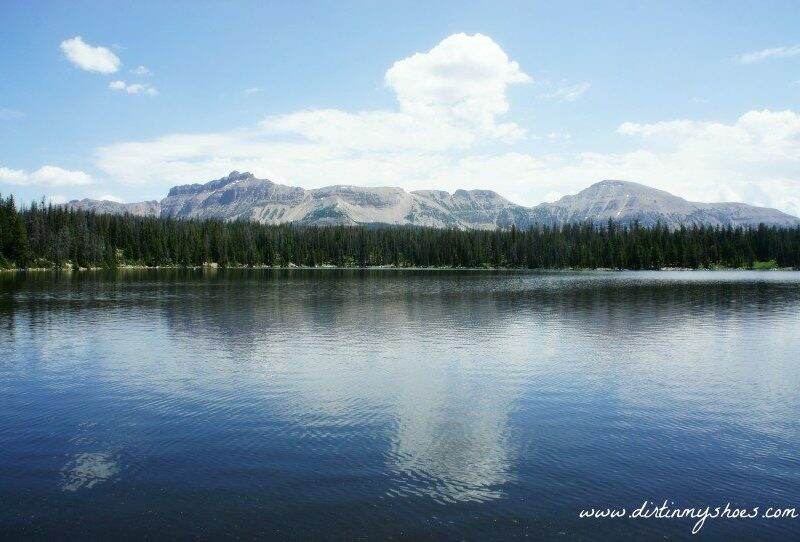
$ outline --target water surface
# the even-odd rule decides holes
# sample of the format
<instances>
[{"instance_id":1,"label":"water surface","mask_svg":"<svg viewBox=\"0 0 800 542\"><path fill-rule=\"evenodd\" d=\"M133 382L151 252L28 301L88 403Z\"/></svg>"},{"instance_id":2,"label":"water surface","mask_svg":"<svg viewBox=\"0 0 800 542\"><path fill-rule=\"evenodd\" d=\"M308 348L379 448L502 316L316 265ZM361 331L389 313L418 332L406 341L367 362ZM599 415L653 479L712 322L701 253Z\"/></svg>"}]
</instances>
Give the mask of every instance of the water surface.
<instances>
[{"instance_id":1,"label":"water surface","mask_svg":"<svg viewBox=\"0 0 800 542\"><path fill-rule=\"evenodd\" d=\"M613 540L689 537L693 520L579 520L578 510L594 506L635 508L646 500L689 506L800 506L800 274L776 272L539 273L462 271L242 270L0 275L0 535L6 538L293 538L393 538ZM700 539L798 539L800 520L708 520Z\"/></svg>"}]
</instances>

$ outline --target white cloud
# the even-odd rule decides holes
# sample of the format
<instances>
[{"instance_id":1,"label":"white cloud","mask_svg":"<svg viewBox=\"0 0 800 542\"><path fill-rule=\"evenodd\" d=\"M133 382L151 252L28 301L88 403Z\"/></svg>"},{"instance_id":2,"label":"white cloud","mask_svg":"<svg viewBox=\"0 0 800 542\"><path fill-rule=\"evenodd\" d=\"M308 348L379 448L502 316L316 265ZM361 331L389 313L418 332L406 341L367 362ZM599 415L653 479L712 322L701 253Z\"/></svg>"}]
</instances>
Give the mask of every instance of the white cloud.
<instances>
[{"instance_id":1,"label":"white cloud","mask_svg":"<svg viewBox=\"0 0 800 542\"><path fill-rule=\"evenodd\" d=\"M266 135L301 136L310 142L324 145L333 149L368 151L410 149L433 151L454 148L464 148L475 144L480 134L475 128L452 123L442 116L418 116L405 113L379 110L350 113L333 109L323 110L311 110L267 118L260 124Z\"/></svg>"},{"instance_id":2,"label":"white cloud","mask_svg":"<svg viewBox=\"0 0 800 542\"><path fill-rule=\"evenodd\" d=\"M694 201L740 201L778 208L800 217L800 114L792 111L762 111L749 111L731 123L705 122L685 120L668 121L649 124L623 123L617 130L620 135L631 139L633 150L619 153L584 152L552 154L535 157L528 154L514 154L464 157L454 164L449 174L454 179L464 179L471 183L479 180L514 200L531 204L552 198L554 194L574 193L600 179L622 179L636 181L665 190Z\"/></svg>"},{"instance_id":3,"label":"white cloud","mask_svg":"<svg viewBox=\"0 0 800 542\"><path fill-rule=\"evenodd\" d=\"M131 74L139 76L148 76L152 75L152 72L148 68L143 65L141 65L131 70L130 71Z\"/></svg>"},{"instance_id":4,"label":"white cloud","mask_svg":"<svg viewBox=\"0 0 800 542\"><path fill-rule=\"evenodd\" d=\"M396 92L399 106L396 110L377 110L352 113L334 109L302 111L268 118L256 126L228 132L205 134L175 134L148 141L117 144L97 149L97 165L111 176L129 182L184 182L188 179L201 179L236 167L296 182L319 185L334 182L362 182L367 178L374 183L396 182L402 177L420 178L426 166L441 162L442 158L436 154L488 144L518 140L524 136L524 130L515 124L497 122L508 109L506 90L509 85L531 81L494 41L483 35L456 34L447 38L428 52L416 54L394 63L385 74L386 84Z\"/></svg>"},{"instance_id":5,"label":"white cloud","mask_svg":"<svg viewBox=\"0 0 800 542\"><path fill-rule=\"evenodd\" d=\"M97 167L129 183L165 181L162 190L173 184L202 181L221 176L234 169L247 170L276 181L311 187L340 183L369 186L390 185L411 189L430 188L492 188L514 201L530 205L555 198L554 194L574 193L593 182L610 177L638 181L696 201L741 201L778 208L800 216L800 115L792 111L750 111L731 124L685 120L675 120L648 124L622 123L616 132L631 141L634 149L622 153L574 152L541 155L498 149L480 152L475 145L443 146L435 138L405 141L415 130L410 129L399 139L407 142L392 149L389 135L394 127L358 134L369 122L345 117L356 124L336 139L333 134L342 124L312 123L323 132L313 139L267 138L262 128L209 134L179 134L148 141L114 145L98 150ZM369 133L376 137L371 143Z\"/></svg>"},{"instance_id":6,"label":"white cloud","mask_svg":"<svg viewBox=\"0 0 800 542\"><path fill-rule=\"evenodd\" d=\"M552 99L561 102L573 102L583 95L591 87L591 83L586 82L575 84L574 85L562 86L551 91L539 94L539 98Z\"/></svg>"},{"instance_id":7,"label":"white cloud","mask_svg":"<svg viewBox=\"0 0 800 542\"><path fill-rule=\"evenodd\" d=\"M116 91L125 92L129 94L136 94L143 93L152 96L158 95L157 89L151 85L138 83L128 84L121 80L116 80L109 83L109 88Z\"/></svg>"},{"instance_id":8,"label":"white cloud","mask_svg":"<svg viewBox=\"0 0 800 542\"><path fill-rule=\"evenodd\" d=\"M308 188L340 183L368 186L400 186L407 189L434 188L488 188L522 204L536 204L557 194L573 193L603 178L618 178L642 182L697 201L739 200L800 214L800 117L795 111L749 111L730 123L681 119L650 123L624 122L610 135L629 147L628 152L564 152L534 155L525 147L531 143L520 126L501 119L508 108L506 86L530 80L489 37L460 34L446 39L427 53L418 53L395 63L386 73L387 85L397 93L397 108L351 112L332 109L314 109L270 117L256 125L223 132L167 135L150 140L119 143L96 149L95 165L108 176L125 183L151 186L163 193L169 186L218 178L234 169ZM555 132L547 138L558 141L562 134Z\"/></svg>"},{"instance_id":9,"label":"white cloud","mask_svg":"<svg viewBox=\"0 0 800 542\"><path fill-rule=\"evenodd\" d=\"M793 111L754 110L744 114L731 124L704 121L676 120L648 124L624 123L616 130L621 134L634 137L639 146L637 151L625 154L609 155L596 155L582 161L582 166L586 169L642 181L696 200L705 201L736 200L777 207L796 214L800 214L800 178L800 115Z\"/></svg>"},{"instance_id":10,"label":"white cloud","mask_svg":"<svg viewBox=\"0 0 800 542\"><path fill-rule=\"evenodd\" d=\"M800 55L800 45L796 45L792 46L787 46L765 49L758 51L750 52L739 55L734 59L743 64L750 64L760 62L772 58L783 58L792 57Z\"/></svg>"},{"instance_id":11,"label":"white cloud","mask_svg":"<svg viewBox=\"0 0 800 542\"><path fill-rule=\"evenodd\" d=\"M56 166L46 165L34 171L30 172L23 170L16 170L4 167L0 167L0 183L25 186L71 186L92 184L93 180L89 175L82 171L76 170L67 170Z\"/></svg>"},{"instance_id":12,"label":"white cloud","mask_svg":"<svg viewBox=\"0 0 800 542\"><path fill-rule=\"evenodd\" d=\"M24 116L22 112L17 110L5 108L0 108L0 120L4 120L20 118Z\"/></svg>"},{"instance_id":13,"label":"white cloud","mask_svg":"<svg viewBox=\"0 0 800 542\"><path fill-rule=\"evenodd\" d=\"M262 89L260 87L254 86L252 87L244 88L243 93L246 95L251 95L260 92Z\"/></svg>"},{"instance_id":14,"label":"white cloud","mask_svg":"<svg viewBox=\"0 0 800 542\"><path fill-rule=\"evenodd\" d=\"M83 70L97 72L107 74L117 72L121 64L120 60L112 51L105 47L99 46L92 46L84 42L81 36L77 36L63 41L60 46L61 49L71 63Z\"/></svg>"},{"instance_id":15,"label":"white cloud","mask_svg":"<svg viewBox=\"0 0 800 542\"><path fill-rule=\"evenodd\" d=\"M490 38L481 34L469 35L461 33L450 36L426 53L418 53L394 63L385 74L385 84L394 90L402 110L409 114L426 117L443 116L452 121L474 124L488 130L517 131L522 130L515 125L495 126L496 117L507 112L509 106L506 97L506 88L512 84L532 82L531 77L522 72L517 62L511 61L501 47Z\"/></svg>"}]
</instances>

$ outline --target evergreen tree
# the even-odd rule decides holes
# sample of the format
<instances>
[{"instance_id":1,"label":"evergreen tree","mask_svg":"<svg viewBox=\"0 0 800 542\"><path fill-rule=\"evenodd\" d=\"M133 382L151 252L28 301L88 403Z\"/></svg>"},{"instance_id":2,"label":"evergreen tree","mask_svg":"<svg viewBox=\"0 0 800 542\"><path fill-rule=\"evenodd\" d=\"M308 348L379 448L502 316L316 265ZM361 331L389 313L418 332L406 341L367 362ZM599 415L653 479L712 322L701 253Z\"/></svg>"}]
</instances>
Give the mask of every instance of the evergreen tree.
<instances>
[{"instance_id":1,"label":"evergreen tree","mask_svg":"<svg viewBox=\"0 0 800 542\"><path fill-rule=\"evenodd\" d=\"M626 226L609 221L604 225L571 224L560 227L542 225L523 230L516 228L492 231L424 228L407 226L333 226L267 225L243 221L197 220L96 214L38 202L20 210L12 197L0 197L0 267L40 265L114 268L122 264L198 266L212 261L222 265L294 265L466 267L658 269L664 267L754 267L760 262L774 261L781 267L800 267L800 228L765 227L745 228L694 226L671 230L663 225L645 228L638 224Z\"/></svg>"}]
</instances>

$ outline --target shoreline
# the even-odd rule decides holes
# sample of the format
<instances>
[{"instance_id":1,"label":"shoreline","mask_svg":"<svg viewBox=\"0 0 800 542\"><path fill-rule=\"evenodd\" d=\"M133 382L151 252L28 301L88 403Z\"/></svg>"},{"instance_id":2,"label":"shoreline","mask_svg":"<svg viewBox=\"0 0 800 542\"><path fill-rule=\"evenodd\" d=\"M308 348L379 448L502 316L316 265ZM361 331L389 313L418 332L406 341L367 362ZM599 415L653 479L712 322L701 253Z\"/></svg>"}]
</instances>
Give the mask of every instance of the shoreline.
<instances>
[{"instance_id":1,"label":"shoreline","mask_svg":"<svg viewBox=\"0 0 800 542\"><path fill-rule=\"evenodd\" d=\"M376 266L354 267L326 265L316 266L301 266L290 264L286 266L277 266L259 265L249 266L237 265L229 266L209 265L205 264L197 266L167 265L161 266L129 265L121 265L113 269L101 267L75 268L68 266L57 268L51 267L21 268L8 268L0 269L0 273L52 272L63 273L75 273L105 271L113 272L124 271L181 270L200 270L209 271L230 270L363 270L422 271L529 271L555 272L559 271L568 272L628 272L635 271L660 272L719 271L798 272L800 269L789 267L779 267L762 269L754 268L730 267L694 268L667 267L656 269L579 268L529 268L507 267L445 267L393 266Z\"/></svg>"}]
</instances>

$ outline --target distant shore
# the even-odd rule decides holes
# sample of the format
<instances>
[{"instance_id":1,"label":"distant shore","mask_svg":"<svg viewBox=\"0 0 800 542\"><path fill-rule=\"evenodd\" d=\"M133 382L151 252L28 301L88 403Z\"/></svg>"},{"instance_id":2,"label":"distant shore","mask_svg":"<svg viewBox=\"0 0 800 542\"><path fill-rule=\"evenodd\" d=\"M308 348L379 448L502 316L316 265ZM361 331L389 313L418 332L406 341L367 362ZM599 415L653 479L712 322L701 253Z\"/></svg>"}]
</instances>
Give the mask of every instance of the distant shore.
<instances>
[{"instance_id":1,"label":"distant shore","mask_svg":"<svg viewBox=\"0 0 800 542\"><path fill-rule=\"evenodd\" d=\"M534 268L512 267L452 267L446 266L430 267L408 266L394 266L390 265L378 266L352 267L328 265L312 266L303 266L290 264L285 266L252 265L254 266L236 265L223 266L216 264L205 264L203 265L160 265L156 266L136 265L120 265L115 268L97 267L75 267L71 266L53 267L13 268L0 269L0 272L10 273L33 272L50 272L73 273L105 271L111 272L122 271L167 270L203 270L207 271L232 270L384 270L407 271L534 271L553 272L557 271L580 272L600 271L604 272L649 271L667 272L686 271L774 271L788 272L800 270L792 267L722 267L718 266L707 268L664 267L656 269L579 268Z\"/></svg>"}]
</instances>

